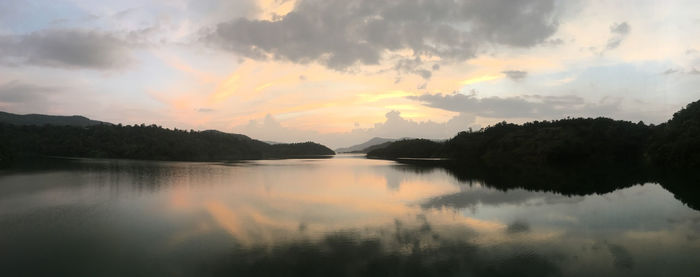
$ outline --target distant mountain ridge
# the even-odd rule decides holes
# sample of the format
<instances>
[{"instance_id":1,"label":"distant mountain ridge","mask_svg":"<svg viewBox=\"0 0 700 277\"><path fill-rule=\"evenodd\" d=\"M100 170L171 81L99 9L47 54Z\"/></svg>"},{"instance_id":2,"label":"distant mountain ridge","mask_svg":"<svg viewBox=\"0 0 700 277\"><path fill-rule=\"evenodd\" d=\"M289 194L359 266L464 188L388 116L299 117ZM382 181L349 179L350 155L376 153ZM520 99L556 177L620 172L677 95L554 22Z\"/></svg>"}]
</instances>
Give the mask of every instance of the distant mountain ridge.
<instances>
[{"instance_id":1,"label":"distant mountain ridge","mask_svg":"<svg viewBox=\"0 0 700 277\"><path fill-rule=\"evenodd\" d=\"M364 152L364 150L370 147L383 144L389 142L397 141L399 139L393 139L385 138L375 137L371 139L370 140L360 144L354 145L349 147L337 148L334 152L341 153L353 153Z\"/></svg>"},{"instance_id":2,"label":"distant mountain ridge","mask_svg":"<svg viewBox=\"0 0 700 277\"><path fill-rule=\"evenodd\" d=\"M45 125L66 126L72 126L83 127L104 124L112 124L107 122L92 120L83 116L76 115L68 116L49 115L37 114L27 114L23 115L4 112L0 111L0 123L3 123L15 125L32 125L41 126Z\"/></svg>"}]
</instances>

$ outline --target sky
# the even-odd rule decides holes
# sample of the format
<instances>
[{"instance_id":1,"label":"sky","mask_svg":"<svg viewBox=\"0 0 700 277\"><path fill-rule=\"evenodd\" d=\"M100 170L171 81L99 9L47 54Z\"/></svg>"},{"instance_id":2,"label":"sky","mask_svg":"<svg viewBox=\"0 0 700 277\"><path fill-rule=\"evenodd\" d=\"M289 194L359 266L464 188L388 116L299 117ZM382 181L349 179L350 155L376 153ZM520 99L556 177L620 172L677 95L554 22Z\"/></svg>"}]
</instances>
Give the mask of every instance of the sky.
<instances>
[{"instance_id":1,"label":"sky","mask_svg":"<svg viewBox=\"0 0 700 277\"><path fill-rule=\"evenodd\" d=\"M161 0L35 0L1 0L0 5L0 110L8 112L87 116L92 119L125 124L154 124L169 128L202 130L211 129L244 134L256 139L279 142L315 141L333 148L358 144L373 137L445 139L470 128L477 130L502 121L517 123L573 117L603 117L657 124L662 123L687 104L700 98L700 1L572 1L538 0L526 1L480 0L451 1L433 0Z\"/></svg>"}]
</instances>

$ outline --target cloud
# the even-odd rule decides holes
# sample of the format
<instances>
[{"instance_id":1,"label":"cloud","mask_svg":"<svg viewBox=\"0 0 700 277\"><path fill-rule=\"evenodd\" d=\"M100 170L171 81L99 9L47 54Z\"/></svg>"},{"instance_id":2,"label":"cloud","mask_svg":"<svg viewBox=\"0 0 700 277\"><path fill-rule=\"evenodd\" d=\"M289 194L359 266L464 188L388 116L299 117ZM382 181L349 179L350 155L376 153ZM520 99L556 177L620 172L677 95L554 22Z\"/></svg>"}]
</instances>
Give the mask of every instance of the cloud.
<instances>
[{"instance_id":1,"label":"cloud","mask_svg":"<svg viewBox=\"0 0 700 277\"><path fill-rule=\"evenodd\" d=\"M507 233L512 234L521 233L525 233L530 232L530 226L527 222L518 220L509 224L506 230Z\"/></svg>"},{"instance_id":2,"label":"cloud","mask_svg":"<svg viewBox=\"0 0 700 277\"><path fill-rule=\"evenodd\" d=\"M113 17L117 19L123 19L134 13L139 9L135 8L126 8L128 9L124 9L114 14Z\"/></svg>"},{"instance_id":3,"label":"cloud","mask_svg":"<svg viewBox=\"0 0 700 277\"><path fill-rule=\"evenodd\" d=\"M513 47L530 47L543 42L557 30L558 24L554 0L513 1L497 0L455 1L324 0L301 0L292 11L276 20L262 20L241 18L215 25L202 39L211 45L254 59L272 59L303 63L318 62L332 69L343 70L354 65L372 65L381 63L388 54L406 50L411 54L402 55L400 60L410 57L415 58L422 56L435 57L445 61L461 61L474 57L481 46L492 44ZM425 72L419 71L425 77L430 77Z\"/></svg>"},{"instance_id":4,"label":"cloud","mask_svg":"<svg viewBox=\"0 0 700 277\"><path fill-rule=\"evenodd\" d=\"M108 116L109 112L104 109L103 102L97 101L93 98L94 91L77 85L69 79L56 82L53 78L48 77L37 82L33 79L26 80L22 79L17 79L5 82L0 84L0 110L13 113L26 114L32 113L47 114L77 114L89 117L94 119L101 117ZM114 117L119 121L125 119L118 116Z\"/></svg>"},{"instance_id":5,"label":"cloud","mask_svg":"<svg viewBox=\"0 0 700 277\"><path fill-rule=\"evenodd\" d=\"M0 36L0 63L8 65L24 65L24 64L64 68L79 68L103 70L122 68L130 62L130 49L133 45L111 33L76 29L53 29L38 31L26 34Z\"/></svg>"},{"instance_id":6,"label":"cloud","mask_svg":"<svg viewBox=\"0 0 700 277\"><path fill-rule=\"evenodd\" d=\"M622 35L626 35L629 33L630 29L629 25L627 22L623 22L621 23L614 23L610 28L611 33L616 34Z\"/></svg>"},{"instance_id":7,"label":"cloud","mask_svg":"<svg viewBox=\"0 0 700 277\"><path fill-rule=\"evenodd\" d=\"M630 269L635 266L635 262L633 257L626 248L621 245L614 244L610 243L606 243L609 251L613 258L613 263L616 268L623 269Z\"/></svg>"},{"instance_id":8,"label":"cloud","mask_svg":"<svg viewBox=\"0 0 700 277\"><path fill-rule=\"evenodd\" d=\"M514 189L508 190L506 194L502 191L489 188L480 187L478 188L471 188L466 191L443 195L431 198L420 205L424 209L440 209L444 208L461 209L468 208L473 209L480 205L496 207L506 205L523 206L533 202L556 203L573 203L581 201L583 198L579 196L572 197L556 194L552 194L526 190L522 189Z\"/></svg>"},{"instance_id":9,"label":"cloud","mask_svg":"<svg viewBox=\"0 0 700 277\"><path fill-rule=\"evenodd\" d=\"M61 91L62 89L58 87L44 86L25 83L15 80L14 80L0 84L0 107L5 108L27 110L38 110L46 108L48 104L48 100L52 95Z\"/></svg>"},{"instance_id":10,"label":"cloud","mask_svg":"<svg viewBox=\"0 0 700 277\"><path fill-rule=\"evenodd\" d=\"M501 118L559 118L568 115L590 115L597 116L618 110L619 101L610 101L597 104L592 103L588 103L581 97L572 95L562 96L551 96L529 95L510 97L491 97L477 98L475 93L468 95L457 93L450 94L426 94L419 96L409 96L408 98L422 102L425 106L456 112L467 113L482 117Z\"/></svg>"},{"instance_id":11,"label":"cloud","mask_svg":"<svg viewBox=\"0 0 700 277\"><path fill-rule=\"evenodd\" d=\"M460 114L445 122L424 121L420 122L402 117L400 111L390 111L384 116L386 121L374 124L372 128L356 128L349 132L339 133L320 133L315 131L295 129L283 126L276 118L268 114L263 120L252 120L247 125L234 127L233 132L241 133L260 140L283 142L292 142L315 141L326 145L332 148L342 147L361 143L374 137L395 138L411 137L416 138L443 139L450 138L460 131L464 131L472 127L478 129L479 126L474 124L475 116L467 114Z\"/></svg>"},{"instance_id":12,"label":"cloud","mask_svg":"<svg viewBox=\"0 0 700 277\"><path fill-rule=\"evenodd\" d=\"M407 73L419 75L421 77L426 80L430 79L432 75L432 71L422 68L423 61L419 58L421 57L417 57L413 59L403 59L396 62L394 66L394 70L400 73ZM432 67L435 68L435 66Z\"/></svg>"},{"instance_id":13,"label":"cloud","mask_svg":"<svg viewBox=\"0 0 700 277\"><path fill-rule=\"evenodd\" d=\"M39 95L55 90L55 88L35 85L23 83L15 80L0 84L0 101L3 102L17 103L22 102L33 99L37 95Z\"/></svg>"},{"instance_id":14,"label":"cloud","mask_svg":"<svg viewBox=\"0 0 700 277\"><path fill-rule=\"evenodd\" d=\"M608 41L605 48L607 50L611 50L617 48L630 32L630 26L626 21L621 23L615 23L610 26L610 30L611 36Z\"/></svg>"},{"instance_id":15,"label":"cloud","mask_svg":"<svg viewBox=\"0 0 700 277\"><path fill-rule=\"evenodd\" d=\"M550 46L559 46L564 44L565 43L563 39L559 38L554 38L556 39L549 39L543 42L543 44Z\"/></svg>"},{"instance_id":16,"label":"cloud","mask_svg":"<svg viewBox=\"0 0 700 277\"><path fill-rule=\"evenodd\" d=\"M399 111L390 111L385 115L386 121L382 123L376 123L372 128L364 129L354 129L351 133L372 137L400 138L403 137L428 138L448 138L454 136L457 132L466 130L470 127L474 126L474 116L467 114L460 114L443 123L431 121L425 121L419 122L403 118Z\"/></svg>"},{"instance_id":17,"label":"cloud","mask_svg":"<svg viewBox=\"0 0 700 277\"><path fill-rule=\"evenodd\" d=\"M697 68L693 67L692 68L684 70L685 69L676 69L670 68L665 71L660 74L662 75L669 75L677 73L684 74L696 75L700 74L700 72Z\"/></svg>"},{"instance_id":18,"label":"cloud","mask_svg":"<svg viewBox=\"0 0 700 277\"><path fill-rule=\"evenodd\" d=\"M523 79L528 76L528 72L524 71L514 70L510 70L506 71L502 71L502 73L506 75L509 78L513 80L518 81Z\"/></svg>"},{"instance_id":19,"label":"cloud","mask_svg":"<svg viewBox=\"0 0 700 277\"><path fill-rule=\"evenodd\" d=\"M676 69L670 68L665 71L661 73L663 74L661 75L668 75L673 74L678 72L678 70Z\"/></svg>"}]
</instances>

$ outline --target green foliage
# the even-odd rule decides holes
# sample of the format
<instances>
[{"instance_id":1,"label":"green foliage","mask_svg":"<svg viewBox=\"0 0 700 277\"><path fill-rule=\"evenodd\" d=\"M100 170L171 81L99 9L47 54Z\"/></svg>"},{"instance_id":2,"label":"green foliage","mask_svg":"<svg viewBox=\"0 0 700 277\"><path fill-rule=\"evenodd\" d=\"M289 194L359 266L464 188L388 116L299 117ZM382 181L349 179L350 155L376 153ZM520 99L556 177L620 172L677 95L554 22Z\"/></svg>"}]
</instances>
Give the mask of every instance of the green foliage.
<instances>
[{"instance_id":1,"label":"green foliage","mask_svg":"<svg viewBox=\"0 0 700 277\"><path fill-rule=\"evenodd\" d=\"M191 161L210 161L273 158L281 158L295 156L322 155L334 155L333 151L323 145L312 143L270 145L243 135L222 133L217 131L203 131L199 132L167 129L154 125L141 125L127 126L103 124L85 127L48 125L42 126L23 126L0 124L0 142L9 153L0 152L0 157L7 156L23 157L32 156L59 156L156 160Z\"/></svg>"}]
</instances>

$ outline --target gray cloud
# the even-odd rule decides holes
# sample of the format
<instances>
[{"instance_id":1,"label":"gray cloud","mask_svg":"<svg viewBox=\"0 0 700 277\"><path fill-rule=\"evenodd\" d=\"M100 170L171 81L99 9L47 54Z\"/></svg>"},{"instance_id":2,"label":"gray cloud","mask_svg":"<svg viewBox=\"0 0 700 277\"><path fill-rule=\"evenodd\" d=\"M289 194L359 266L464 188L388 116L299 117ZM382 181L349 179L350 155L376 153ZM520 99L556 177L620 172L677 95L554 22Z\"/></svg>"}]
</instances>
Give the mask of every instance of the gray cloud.
<instances>
[{"instance_id":1,"label":"gray cloud","mask_svg":"<svg viewBox=\"0 0 700 277\"><path fill-rule=\"evenodd\" d=\"M52 96L61 92L62 88L58 87L46 86L30 84L15 80L0 84L0 107L7 108L14 110L19 110L32 111L45 109L48 106L49 100Z\"/></svg>"},{"instance_id":2,"label":"gray cloud","mask_svg":"<svg viewBox=\"0 0 700 277\"><path fill-rule=\"evenodd\" d=\"M528 72L524 71L516 70L510 70L506 71L501 72L506 75L509 78L516 81L523 79L526 77L527 77Z\"/></svg>"},{"instance_id":3,"label":"gray cloud","mask_svg":"<svg viewBox=\"0 0 700 277\"><path fill-rule=\"evenodd\" d=\"M135 13L137 10L137 8L128 8L123 10L122 10L114 14L113 17L117 19L123 19L127 17L131 14Z\"/></svg>"},{"instance_id":4,"label":"gray cloud","mask_svg":"<svg viewBox=\"0 0 700 277\"><path fill-rule=\"evenodd\" d=\"M624 22L620 23L614 23L610 28L611 33L616 34L625 35L629 33L630 29L629 25L627 22Z\"/></svg>"},{"instance_id":5,"label":"gray cloud","mask_svg":"<svg viewBox=\"0 0 700 277\"><path fill-rule=\"evenodd\" d=\"M556 31L558 24L553 0L512 1L498 0L453 1L449 0L424 1L362 0L301 0L293 11L276 21L240 19L218 24L202 39L212 45L255 59L270 59L285 60L297 63L319 62L333 69L343 70L356 64L372 65L381 62L385 53L395 50L412 50L415 58L420 55L437 56L444 60L465 60L475 56L480 45L495 44L517 47L530 47L543 42ZM430 77L424 71L415 71L425 77Z\"/></svg>"},{"instance_id":6,"label":"gray cloud","mask_svg":"<svg viewBox=\"0 0 700 277\"><path fill-rule=\"evenodd\" d=\"M426 80L430 79L432 75L432 71L424 68L422 68L423 62L420 57L416 57L412 59L401 59L396 62L393 69L397 72L402 73L415 74L420 76ZM432 66L435 68L435 65Z\"/></svg>"},{"instance_id":7,"label":"gray cloud","mask_svg":"<svg viewBox=\"0 0 700 277\"><path fill-rule=\"evenodd\" d=\"M101 102L91 98L94 94L94 90L87 88L78 86L69 79L53 82L52 78L46 78L37 83L35 79L27 80L17 79L0 84L0 110L8 112L24 114L32 113L51 114L79 114L93 118L103 116L107 114ZM123 117L115 116L116 120L123 120Z\"/></svg>"},{"instance_id":8,"label":"gray cloud","mask_svg":"<svg viewBox=\"0 0 700 277\"><path fill-rule=\"evenodd\" d=\"M557 46L561 45L565 43L563 39L559 38L554 38L556 39L549 39L543 42L543 44L551 46Z\"/></svg>"},{"instance_id":9,"label":"gray cloud","mask_svg":"<svg viewBox=\"0 0 700 277\"><path fill-rule=\"evenodd\" d=\"M611 50L617 48L630 32L630 26L626 21L621 23L616 23L612 24L610 28L611 36L608 41L605 48L607 50Z\"/></svg>"},{"instance_id":10,"label":"gray cloud","mask_svg":"<svg viewBox=\"0 0 700 277\"><path fill-rule=\"evenodd\" d=\"M673 74L678 72L678 70L676 69L670 68L665 71L661 73L663 74L661 75L668 75Z\"/></svg>"},{"instance_id":11,"label":"gray cloud","mask_svg":"<svg viewBox=\"0 0 700 277\"><path fill-rule=\"evenodd\" d=\"M614 101L596 104L592 103L588 103L581 97L572 95L566 96L552 96L530 95L511 97L491 97L477 98L475 93L468 95L457 93L450 94L426 94L419 96L411 96L407 98L419 101L427 106L457 112L468 113L483 117L502 118L557 118L569 115L572 116L582 116L586 115L599 116L602 114L608 114L619 109L619 101Z\"/></svg>"},{"instance_id":12,"label":"gray cloud","mask_svg":"<svg viewBox=\"0 0 700 277\"><path fill-rule=\"evenodd\" d=\"M512 234L521 233L525 233L530 232L530 225L525 221L524 221L517 220L508 225L508 226L506 230L507 233Z\"/></svg>"},{"instance_id":13,"label":"gray cloud","mask_svg":"<svg viewBox=\"0 0 700 277\"><path fill-rule=\"evenodd\" d=\"M45 94L57 90L57 88L28 84L13 80L0 85L0 102L9 103L21 103L36 100L37 98L41 98L45 97Z\"/></svg>"},{"instance_id":14,"label":"gray cloud","mask_svg":"<svg viewBox=\"0 0 700 277\"><path fill-rule=\"evenodd\" d=\"M670 68L659 74L664 75L670 75L678 73L681 74L685 74L696 75L700 74L700 72L697 68L693 67L692 67L688 69L684 69L680 68L678 69Z\"/></svg>"},{"instance_id":15,"label":"gray cloud","mask_svg":"<svg viewBox=\"0 0 700 277\"><path fill-rule=\"evenodd\" d=\"M22 65L26 64L65 68L85 68L102 70L120 68L128 64L130 60L129 50L132 45L125 40L106 32L71 29L55 29L51 30L43 30L21 35L14 35L0 36L0 63L12 65Z\"/></svg>"},{"instance_id":16,"label":"gray cloud","mask_svg":"<svg viewBox=\"0 0 700 277\"><path fill-rule=\"evenodd\" d=\"M635 264L633 256L629 252L626 248L621 245L614 244L610 243L606 243L609 251L613 258L613 264L616 268L623 269L629 269L633 268Z\"/></svg>"}]
</instances>

